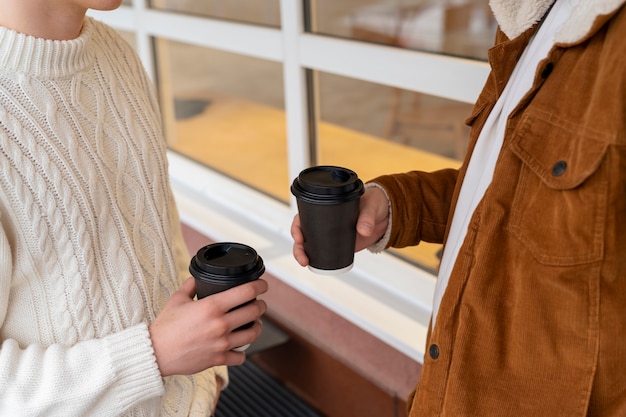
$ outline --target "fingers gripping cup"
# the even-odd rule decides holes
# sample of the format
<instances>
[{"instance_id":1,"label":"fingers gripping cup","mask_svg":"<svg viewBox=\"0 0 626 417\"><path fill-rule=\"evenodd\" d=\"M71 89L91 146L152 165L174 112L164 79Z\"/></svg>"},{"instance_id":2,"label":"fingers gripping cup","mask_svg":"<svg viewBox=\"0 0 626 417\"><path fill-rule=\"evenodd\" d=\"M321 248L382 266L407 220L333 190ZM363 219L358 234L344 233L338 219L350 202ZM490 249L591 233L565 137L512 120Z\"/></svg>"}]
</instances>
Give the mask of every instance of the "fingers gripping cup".
<instances>
[{"instance_id":1,"label":"fingers gripping cup","mask_svg":"<svg viewBox=\"0 0 626 417\"><path fill-rule=\"evenodd\" d=\"M189 268L190 273L195 278L197 298L201 299L210 295L221 292L242 284L258 279L265 271L263 260L254 249L246 245L238 243L226 242L212 244L202 247L191 260ZM246 329L254 323L248 323L234 330ZM237 348L236 350L245 350L249 345Z\"/></svg>"},{"instance_id":2,"label":"fingers gripping cup","mask_svg":"<svg viewBox=\"0 0 626 417\"><path fill-rule=\"evenodd\" d=\"M292 194L296 197L304 241L304 249L309 259L309 269L317 273L329 275L341 274L350 270L353 264L356 235L356 223L358 218L360 197L364 192L364 185L355 172L345 168L333 166L317 166L303 170L293 182L291 189Z\"/></svg>"}]
</instances>

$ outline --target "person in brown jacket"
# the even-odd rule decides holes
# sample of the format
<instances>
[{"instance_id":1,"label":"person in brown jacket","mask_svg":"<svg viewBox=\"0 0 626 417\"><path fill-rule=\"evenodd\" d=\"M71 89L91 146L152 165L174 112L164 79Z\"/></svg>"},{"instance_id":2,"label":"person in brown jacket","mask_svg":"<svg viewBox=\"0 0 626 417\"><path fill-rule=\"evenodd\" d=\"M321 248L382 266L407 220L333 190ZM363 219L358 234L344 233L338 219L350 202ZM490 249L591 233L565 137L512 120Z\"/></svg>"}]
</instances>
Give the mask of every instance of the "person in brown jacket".
<instances>
[{"instance_id":1,"label":"person in brown jacket","mask_svg":"<svg viewBox=\"0 0 626 417\"><path fill-rule=\"evenodd\" d=\"M467 122L471 129L468 153L460 170L448 169L430 173L418 171L382 176L368 183L357 227L357 251L367 247L374 251L417 244L421 241L444 243L422 373L408 404L410 417L626 417L626 169L626 0L492 0L490 4L499 24L495 45L489 51L491 72ZM297 215L292 225L295 259L302 265L308 264Z\"/></svg>"}]
</instances>

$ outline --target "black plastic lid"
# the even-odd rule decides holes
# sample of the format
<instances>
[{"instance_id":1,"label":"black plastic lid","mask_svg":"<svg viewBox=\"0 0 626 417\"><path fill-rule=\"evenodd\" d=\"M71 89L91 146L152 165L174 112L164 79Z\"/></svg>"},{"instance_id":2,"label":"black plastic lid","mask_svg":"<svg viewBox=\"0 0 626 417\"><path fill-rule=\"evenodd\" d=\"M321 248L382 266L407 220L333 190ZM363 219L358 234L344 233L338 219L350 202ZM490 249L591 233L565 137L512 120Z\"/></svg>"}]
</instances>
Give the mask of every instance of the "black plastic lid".
<instances>
[{"instance_id":1,"label":"black plastic lid","mask_svg":"<svg viewBox=\"0 0 626 417\"><path fill-rule=\"evenodd\" d=\"M240 278L246 278L250 280L256 279L264 273L265 269L262 259L253 248L243 244L230 242L222 242L208 245L200 249L192 259L189 268L191 274L195 277L199 276L216 280L229 280Z\"/></svg>"},{"instance_id":2,"label":"black plastic lid","mask_svg":"<svg viewBox=\"0 0 626 417\"><path fill-rule=\"evenodd\" d=\"M335 204L350 201L359 198L364 192L364 185L355 172L346 168L334 166L316 166L303 170L293 182L291 189L292 194L297 198L309 202L317 204Z\"/></svg>"}]
</instances>

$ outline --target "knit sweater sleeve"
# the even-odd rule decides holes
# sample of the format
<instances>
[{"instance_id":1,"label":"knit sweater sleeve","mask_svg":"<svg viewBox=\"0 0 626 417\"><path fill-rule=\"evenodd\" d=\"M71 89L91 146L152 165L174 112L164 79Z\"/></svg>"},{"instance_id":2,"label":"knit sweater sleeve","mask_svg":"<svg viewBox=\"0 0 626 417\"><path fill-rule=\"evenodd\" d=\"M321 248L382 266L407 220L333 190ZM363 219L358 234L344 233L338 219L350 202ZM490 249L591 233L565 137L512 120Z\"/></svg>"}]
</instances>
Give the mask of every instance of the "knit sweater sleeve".
<instances>
[{"instance_id":1,"label":"knit sweater sleeve","mask_svg":"<svg viewBox=\"0 0 626 417\"><path fill-rule=\"evenodd\" d=\"M39 344L21 345L13 339L3 339L0 349L0 415L25 417L32 416L111 416L120 415L134 404L155 397L158 405L158 396L163 393L163 385L151 346L147 325L140 324L102 338L82 341L70 346L55 344L45 347ZM12 256L10 247L4 230L0 230L0 325L4 322L7 312L11 280Z\"/></svg>"}]
</instances>

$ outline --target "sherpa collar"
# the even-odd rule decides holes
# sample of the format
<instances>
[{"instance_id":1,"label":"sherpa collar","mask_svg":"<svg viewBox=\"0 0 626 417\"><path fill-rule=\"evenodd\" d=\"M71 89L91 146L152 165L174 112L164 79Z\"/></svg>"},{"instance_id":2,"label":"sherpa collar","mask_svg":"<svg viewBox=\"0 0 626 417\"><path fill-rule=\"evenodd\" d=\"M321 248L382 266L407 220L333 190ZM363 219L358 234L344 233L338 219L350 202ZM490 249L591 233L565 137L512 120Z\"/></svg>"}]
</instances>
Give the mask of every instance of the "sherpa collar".
<instances>
[{"instance_id":1,"label":"sherpa collar","mask_svg":"<svg viewBox=\"0 0 626 417\"><path fill-rule=\"evenodd\" d=\"M502 31L511 39L515 38L540 21L555 0L490 0L490 5ZM556 43L572 44L580 40L588 34L598 16L610 14L615 11L626 2L626 0L580 0L573 10L572 14L554 39Z\"/></svg>"}]
</instances>

